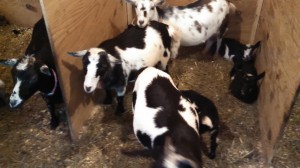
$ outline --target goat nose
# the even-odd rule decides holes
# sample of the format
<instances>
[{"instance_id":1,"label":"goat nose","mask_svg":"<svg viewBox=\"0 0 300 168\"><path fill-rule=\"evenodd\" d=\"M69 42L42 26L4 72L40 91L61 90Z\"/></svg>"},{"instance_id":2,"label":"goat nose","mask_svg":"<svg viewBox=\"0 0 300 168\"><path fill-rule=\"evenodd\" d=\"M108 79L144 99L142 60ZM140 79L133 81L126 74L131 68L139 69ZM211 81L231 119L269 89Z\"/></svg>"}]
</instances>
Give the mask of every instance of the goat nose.
<instances>
[{"instance_id":1,"label":"goat nose","mask_svg":"<svg viewBox=\"0 0 300 168\"><path fill-rule=\"evenodd\" d=\"M85 87L86 92L90 92L91 88L92 87Z\"/></svg>"},{"instance_id":2,"label":"goat nose","mask_svg":"<svg viewBox=\"0 0 300 168\"><path fill-rule=\"evenodd\" d=\"M10 107L13 108L16 106L17 101L13 100L12 99L9 103Z\"/></svg>"},{"instance_id":3,"label":"goat nose","mask_svg":"<svg viewBox=\"0 0 300 168\"><path fill-rule=\"evenodd\" d=\"M142 25L143 25L144 21L139 21L139 24Z\"/></svg>"}]
</instances>

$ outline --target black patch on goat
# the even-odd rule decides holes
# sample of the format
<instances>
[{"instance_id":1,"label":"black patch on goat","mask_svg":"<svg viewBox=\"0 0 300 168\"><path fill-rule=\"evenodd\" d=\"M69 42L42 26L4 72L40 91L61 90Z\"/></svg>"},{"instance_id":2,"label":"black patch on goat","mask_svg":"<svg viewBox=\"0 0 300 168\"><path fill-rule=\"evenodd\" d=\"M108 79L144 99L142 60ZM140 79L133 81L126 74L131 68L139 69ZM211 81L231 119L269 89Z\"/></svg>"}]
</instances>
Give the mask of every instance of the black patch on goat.
<instances>
[{"instance_id":1,"label":"black patch on goat","mask_svg":"<svg viewBox=\"0 0 300 168\"><path fill-rule=\"evenodd\" d=\"M145 29L148 28L140 28L137 26L129 26L127 29L117 36L111 39L105 41L98 46L99 48L103 48L106 52L118 58L120 58L119 53L116 52L115 47L119 47L121 49L125 50L126 48L130 48L132 47L141 49L145 48L145 44L144 39L146 35Z\"/></svg>"},{"instance_id":2,"label":"black patch on goat","mask_svg":"<svg viewBox=\"0 0 300 168\"><path fill-rule=\"evenodd\" d=\"M159 23L159 22L154 21L150 21L150 26L159 32L160 32L160 34L162 38L163 42L163 44L165 48L170 50L171 46L171 38L168 31L168 25ZM165 53L164 56L166 56Z\"/></svg>"},{"instance_id":3,"label":"black patch on goat","mask_svg":"<svg viewBox=\"0 0 300 168\"><path fill-rule=\"evenodd\" d=\"M133 110L135 107L137 95L135 91L134 91L132 95L132 100L133 108L132 106Z\"/></svg>"},{"instance_id":4,"label":"black patch on goat","mask_svg":"<svg viewBox=\"0 0 300 168\"><path fill-rule=\"evenodd\" d=\"M151 149L151 139L149 135L145 133L140 132L142 131L137 131L137 137L143 145L150 149Z\"/></svg>"}]
</instances>

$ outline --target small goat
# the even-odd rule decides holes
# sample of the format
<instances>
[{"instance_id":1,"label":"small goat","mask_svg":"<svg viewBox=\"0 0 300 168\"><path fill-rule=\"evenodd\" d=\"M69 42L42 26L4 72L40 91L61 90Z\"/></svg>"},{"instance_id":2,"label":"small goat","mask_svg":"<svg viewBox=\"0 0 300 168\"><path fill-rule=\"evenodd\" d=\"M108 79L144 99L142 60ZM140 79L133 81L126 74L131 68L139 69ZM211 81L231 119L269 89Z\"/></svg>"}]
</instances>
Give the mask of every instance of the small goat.
<instances>
[{"instance_id":1,"label":"small goat","mask_svg":"<svg viewBox=\"0 0 300 168\"><path fill-rule=\"evenodd\" d=\"M235 63L235 64L241 62L249 60L254 59L255 56L257 51L260 46L260 41L253 45L249 44L245 45L234 39L230 38L219 38L218 40L213 42L212 44L206 44L206 49L211 56L215 55L216 53L220 56L225 58L226 59Z\"/></svg>"},{"instance_id":2,"label":"small goat","mask_svg":"<svg viewBox=\"0 0 300 168\"><path fill-rule=\"evenodd\" d=\"M137 25L140 27L144 27L148 24L150 20L162 21L162 22L172 26L177 30L181 39L181 45L186 46L192 46L204 43L209 39L214 37L215 35L222 37L226 30L228 24L229 14L235 11L235 6L231 3L226 0L208 0L210 1L199 0L185 6L178 6L161 8L157 7L162 4L166 0L125 0L134 5L137 17Z\"/></svg>"},{"instance_id":3,"label":"small goat","mask_svg":"<svg viewBox=\"0 0 300 168\"><path fill-rule=\"evenodd\" d=\"M170 58L176 58L180 43L175 31L172 27L156 21L151 21L149 25L144 28L139 28L138 26L130 25L123 33L113 38L103 42L96 48L74 52L70 52L69 55L78 57L82 57L83 65L85 73L84 90L88 93L93 92L96 88L98 83L101 82L107 94L104 103L108 104L112 103L112 98L110 90L116 90L118 105L116 111L117 115L125 111L123 104L123 99L128 81L131 80L134 73L142 68L150 66L157 66L163 70L167 70L167 64Z\"/></svg>"},{"instance_id":4,"label":"small goat","mask_svg":"<svg viewBox=\"0 0 300 168\"><path fill-rule=\"evenodd\" d=\"M140 143L149 149L160 149L163 153L160 159L155 163L155 167L175 168L184 166L188 167L197 168L202 167L201 152L201 143L198 129L199 127L199 121L196 104L185 98L183 94L177 89L170 76L166 73L152 67L148 67L140 73L135 83L132 99L132 108L134 115L133 123L134 133Z\"/></svg>"},{"instance_id":5,"label":"small goat","mask_svg":"<svg viewBox=\"0 0 300 168\"><path fill-rule=\"evenodd\" d=\"M181 90L181 92L185 98L189 100L191 102L196 104L197 108L196 108L199 118L200 123L199 128L200 135L201 134L208 132L210 133L210 150L209 155L208 153L209 158L213 159L216 157L217 139L218 134L219 130L219 117L217 109L213 102L209 99L192 90Z\"/></svg>"},{"instance_id":6,"label":"small goat","mask_svg":"<svg viewBox=\"0 0 300 168\"><path fill-rule=\"evenodd\" d=\"M231 82L229 88L233 96L242 101L246 103L252 103L256 101L259 94L259 90L258 81L264 77L265 76L265 72L262 73L258 75L256 70L255 65L254 59L250 59L252 60L244 61L234 65L230 72Z\"/></svg>"},{"instance_id":7,"label":"small goat","mask_svg":"<svg viewBox=\"0 0 300 168\"><path fill-rule=\"evenodd\" d=\"M43 98L47 102L48 110L51 115L51 121L50 123L51 129L55 129L59 124L59 117L55 110L55 105L63 103L62 95L58 81L56 70L54 63L54 58L52 53L44 20L43 18L34 25L31 41L25 52L25 54L22 58L16 59L17 58L12 59L0 60L0 64L12 66L12 74L13 80L15 85L11 94L9 104L11 108L16 108L20 106L28 99L38 91L40 91Z\"/></svg>"},{"instance_id":8,"label":"small goat","mask_svg":"<svg viewBox=\"0 0 300 168\"><path fill-rule=\"evenodd\" d=\"M5 84L1 79L0 82L0 107L5 105L6 104L5 97Z\"/></svg>"}]
</instances>

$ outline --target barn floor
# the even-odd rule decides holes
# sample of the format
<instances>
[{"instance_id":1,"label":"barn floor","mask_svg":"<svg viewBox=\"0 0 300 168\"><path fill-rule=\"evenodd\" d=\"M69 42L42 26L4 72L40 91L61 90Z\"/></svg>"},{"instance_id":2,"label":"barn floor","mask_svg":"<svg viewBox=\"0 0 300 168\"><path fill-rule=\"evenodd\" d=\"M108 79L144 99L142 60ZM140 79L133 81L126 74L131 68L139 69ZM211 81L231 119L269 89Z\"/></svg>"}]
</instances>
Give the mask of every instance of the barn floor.
<instances>
[{"instance_id":1,"label":"barn floor","mask_svg":"<svg viewBox=\"0 0 300 168\"><path fill-rule=\"evenodd\" d=\"M137 150L142 148L135 138L132 129L131 97L130 90L126 96L126 106L128 110L122 117L114 116L112 106L99 105L99 111L95 113L86 126L86 132L76 144L70 141L67 124L61 124L58 129L53 131L49 129L49 115L43 102L39 95L34 96L19 109L10 109L6 107L0 107L0 167L79 167L83 168L94 167L112 168L119 167L133 168L146 167L151 163L152 159L139 156L134 157L125 155L121 151L128 151ZM171 66L170 73L175 82L179 84L179 89L193 89L213 100L218 108L221 120L221 132L219 136L219 146L217 150L217 159L211 160L203 154L204 167L211 168L219 167L226 168L233 168L260 167L260 153L258 113L256 109L256 104L248 105L240 102L228 93L229 78L228 74L232 64L218 57L212 59L200 56L199 52L194 53L190 47L184 50L179 57ZM298 97L285 132L279 144L273 163L274 168L291 168L300 167L300 95ZM0 59L21 56L29 42L31 34L31 29L17 27L10 25L0 27ZM10 73L10 68L0 66L0 79L5 80L7 97L12 89L12 85Z\"/></svg>"}]
</instances>

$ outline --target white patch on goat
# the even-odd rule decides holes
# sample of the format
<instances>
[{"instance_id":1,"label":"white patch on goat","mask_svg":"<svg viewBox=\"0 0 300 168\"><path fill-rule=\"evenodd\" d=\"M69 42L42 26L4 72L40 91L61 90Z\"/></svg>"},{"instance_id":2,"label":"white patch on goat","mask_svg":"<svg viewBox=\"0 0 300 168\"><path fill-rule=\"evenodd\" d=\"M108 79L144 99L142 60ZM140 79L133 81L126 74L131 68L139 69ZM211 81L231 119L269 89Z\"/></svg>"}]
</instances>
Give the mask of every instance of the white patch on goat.
<instances>
[{"instance_id":1,"label":"white patch on goat","mask_svg":"<svg viewBox=\"0 0 300 168\"><path fill-rule=\"evenodd\" d=\"M228 60L232 61L232 58L235 56L233 55L229 55L229 49L227 45L225 45L225 51L224 58Z\"/></svg>"},{"instance_id":2,"label":"white patch on goat","mask_svg":"<svg viewBox=\"0 0 300 168\"><path fill-rule=\"evenodd\" d=\"M248 73L247 72L246 76L251 77L253 77L255 75Z\"/></svg>"},{"instance_id":3,"label":"white patch on goat","mask_svg":"<svg viewBox=\"0 0 300 168\"><path fill-rule=\"evenodd\" d=\"M179 104L182 105L185 110L186 111L179 111L179 113L190 127L192 127L199 135L198 129L199 127L200 126L195 124L200 122L197 121L199 121L198 119L198 115L196 111L196 105L193 103L191 103L181 96L180 99L180 100ZM194 113L191 109L191 108L194 109Z\"/></svg>"},{"instance_id":4,"label":"white patch on goat","mask_svg":"<svg viewBox=\"0 0 300 168\"><path fill-rule=\"evenodd\" d=\"M252 48L249 48L247 44L247 48L248 47L245 51L244 49L244 54L243 59L248 59L250 56L250 54L252 50Z\"/></svg>"},{"instance_id":5,"label":"white patch on goat","mask_svg":"<svg viewBox=\"0 0 300 168\"><path fill-rule=\"evenodd\" d=\"M144 41L146 45L144 49L134 48L136 47L127 48L123 50L118 47L114 47L120 55L122 60L126 60L122 62L123 69L124 68L127 72L125 73L129 74L129 71L133 69L130 67L133 67L137 70L141 68L149 66L153 66L157 64L159 60L160 61L163 68L166 68L168 61L170 57L169 53L167 57L163 57L163 56L165 49L164 47L158 47L163 45L162 39L160 33L151 27L147 27L146 31L146 35L144 39ZM130 63L128 64L124 63L126 62Z\"/></svg>"},{"instance_id":6,"label":"white patch on goat","mask_svg":"<svg viewBox=\"0 0 300 168\"><path fill-rule=\"evenodd\" d=\"M201 123L204 125L208 126L209 128L213 128L213 125L211 119L209 117L205 116L202 120Z\"/></svg>"},{"instance_id":7,"label":"white patch on goat","mask_svg":"<svg viewBox=\"0 0 300 168\"><path fill-rule=\"evenodd\" d=\"M84 84L84 88L85 92L90 93L94 91L95 90L100 79L100 76L97 76L96 78L97 68L98 70L97 65L99 63L100 57L98 53L104 50L97 48L92 48L89 50L90 54L88 57L89 63L87 66L87 72L85 76ZM90 88L90 90L86 90L86 88Z\"/></svg>"},{"instance_id":8,"label":"white patch on goat","mask_svg":"<svg viewBox=\"0 0 300 168\"><path fill-rule=\"evenodd\" d=\"M26 70L28 66L30 57L24 57L19 63L16 67L17 70L22 71Z\"/></svg>"},{"instance_id":9,"label":"white patch on goat","mask_svg":"<svg viewBox=\"0 0 300 168\"><path fill-rule=\"evenodd\" d=\"M20 87L22 83L22 81L21 80L17 78L17 81L15 85L11 95L10 98L10 107L14 108L15 107L19 105L19 104L23 102L22 98L21 100L19 93L20 95L19 91L20 93Z\"/></svg>"}]
</instances>

